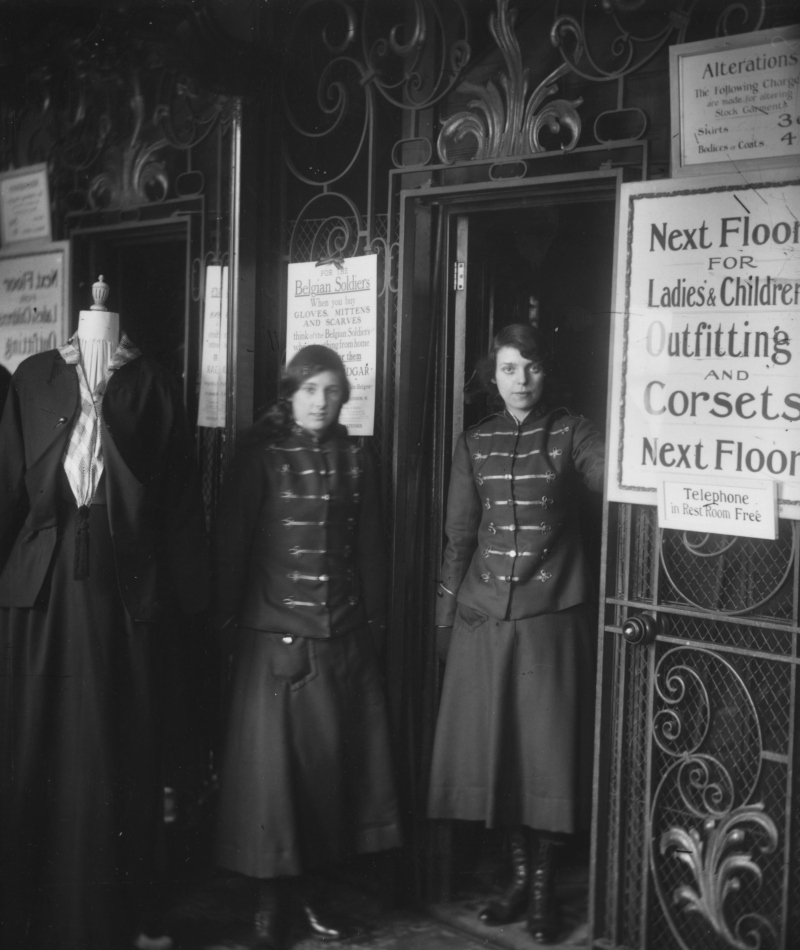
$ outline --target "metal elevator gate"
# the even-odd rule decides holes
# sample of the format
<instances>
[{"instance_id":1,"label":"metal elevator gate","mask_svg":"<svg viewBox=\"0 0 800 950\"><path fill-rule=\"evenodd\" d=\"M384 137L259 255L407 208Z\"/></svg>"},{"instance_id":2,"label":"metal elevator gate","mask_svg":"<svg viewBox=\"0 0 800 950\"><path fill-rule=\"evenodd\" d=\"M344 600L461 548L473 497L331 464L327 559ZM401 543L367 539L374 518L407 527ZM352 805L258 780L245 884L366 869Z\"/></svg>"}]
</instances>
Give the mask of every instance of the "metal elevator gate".
<instances>
[{"instance_id":1,"label":"metal elevator gate","mask_svg":"<svg viewBox=\"0 0 800 950\"><path fill-rule=\"evenodd\" d=\"M793 522L781 521L778 540L770 541L658 529L655 508L612 504L608 512L605 620L601 659L601 704L597 733L597 781L595 815L594 947L700 950L795 948L800 942L800 906L789 898L800 893L800 838L792 806L797 803L796 757L798 641L798 534Z\"/></svg>"}]
</instances>

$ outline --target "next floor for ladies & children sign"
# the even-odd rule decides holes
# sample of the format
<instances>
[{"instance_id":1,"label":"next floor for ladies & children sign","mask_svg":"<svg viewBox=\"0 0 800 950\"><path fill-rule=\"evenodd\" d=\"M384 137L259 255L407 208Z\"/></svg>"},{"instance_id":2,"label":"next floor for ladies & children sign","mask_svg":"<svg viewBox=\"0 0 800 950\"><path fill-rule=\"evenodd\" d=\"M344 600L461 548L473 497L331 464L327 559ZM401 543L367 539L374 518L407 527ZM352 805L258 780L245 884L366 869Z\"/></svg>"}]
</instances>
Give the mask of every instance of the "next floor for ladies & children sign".
<instances>
[{"instance_id":1,"label":"next floor for ladies & children sign","mask_svg":"<svg viewBox=\"0 0 800 950\"><path fill-rule=\"evenodd\" d=\"M615 447L609 464L609 498L616 501L655 504L665 481L688 476L685 492L697 492L697 478L710 490L728 488L739 480L763 484L776 483L780 517L800 520L800 173L762 171L733 176L658 181L622 185L615 282L610 444ZM744 534L732 520L724 520L716 529L719 533ZM743 513L751 528L756 520Z\"/></svg>"}]
</instances>

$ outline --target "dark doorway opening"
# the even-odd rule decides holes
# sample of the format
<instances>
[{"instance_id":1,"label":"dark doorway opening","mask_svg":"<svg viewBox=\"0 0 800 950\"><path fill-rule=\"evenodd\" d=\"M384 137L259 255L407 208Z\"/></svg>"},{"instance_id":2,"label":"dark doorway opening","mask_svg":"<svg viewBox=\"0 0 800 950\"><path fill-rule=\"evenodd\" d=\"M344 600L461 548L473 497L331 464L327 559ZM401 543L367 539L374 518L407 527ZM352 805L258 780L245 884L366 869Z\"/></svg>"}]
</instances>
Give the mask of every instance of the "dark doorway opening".
<instances>
[{"instance_id":1,"label":"dark doorway opening","mask_svg":"<svg viewBox=\"0 0 800 950\"><path fill-rule=\"evenodd\" d=\"M197 413L197 376L199 365L199 326L190 317L190 271L189 224L185 218L144 224L118 225L74 231L72 235L73 312L76 323L78 311L91 305L91 285L101 273L110 286L109 309L119 312L121 327L139 348L171 372L182 387L190 422L194 424Z\"/></svg>"},{"instance_id":2,"label":"dark doorway opening","mask_svg":"<svg viewBox=\"0 0 800 950\"><path fill-rule=\"evenodd\" d=\"M609 191L596 195L574 194L528 196L514 203L505 196L461 203L448 209L442 234L447 243L447 325L440 357L439 469L442 505L446 494L452 444L461 429L476 424L493 410L489 397L479 388L474 368L501 327L516 323L537 325L550 344L560 403L576 413L587 416L603 432L606 424L608 355L610 339L615 217L615 194ZM487 829L476 823L453 821L436 829L436 868L431 890L437 896L433 908L435 915L496 944L517 948L530 941L523 921L499 928L487 928L476 919L480 908L509 882L511 872L507 829ZM560 855L557 889L564 915L561 939L567 946L585 939L588 932L589 828L569 838ZM598 588L602 537L602 497L587 490L581 496L581 527ZM440 513L437 527L441 533L443 517Z\"/></svg>"},{"instance_id":3,"label":"dark doorway opening","mask_svg":"<svg viewBox=\"0 0 800 950\"><path fill-rule=\"evenodd\" d=\"M190 428L194 429L197 417L202 323L200 291L192 277L200 272L191 262L200 258L196 219L188 214L148 221L116 222L75 228L70 235L72 256L72 331L77 327L79 311L92 305L92 284L102 274L111 288L106 306L120 314L120 328L144 354L157 362L173 376L184 397ZM205 615L186 616L176 610L162 625L160 644L162 722L161 751L164 810L163 873L171 900L172 889L206 873L211 862L213 786L210 763L219 724L220 686L216 648Z\"/></svg>"},{"instance_id":4,"label":"dark doorway opening","mask_svg":"<svg viewBox=\"0 0 800 950\"><path fill-rule=\"evenodd\" d=\"M467 301L465 347L465 426L474 424L490 410L485 397L475 391L473 365L486 351L493 336L505 325L528 322L541 328L553 350L560 394L568 407L589 417L601 428L605 426L615 203L608 201L583 202L470 213L467 258Z\"/></svg>"}]
</instances>

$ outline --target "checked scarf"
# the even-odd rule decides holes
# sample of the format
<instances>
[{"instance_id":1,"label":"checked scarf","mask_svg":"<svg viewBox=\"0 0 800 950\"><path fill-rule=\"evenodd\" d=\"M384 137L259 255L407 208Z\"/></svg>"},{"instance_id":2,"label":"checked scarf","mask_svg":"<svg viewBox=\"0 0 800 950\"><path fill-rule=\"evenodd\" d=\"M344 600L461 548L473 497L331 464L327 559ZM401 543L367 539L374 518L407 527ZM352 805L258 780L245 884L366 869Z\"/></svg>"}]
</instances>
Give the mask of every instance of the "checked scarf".
<instances>
[{"instance_id":1,"label":"checked scarf","mask_svg":"<svg viewBox=\"0 0 800 950\"><path fill-rule=\"evenodd\" d=\"M112 373L117 369L139 356L140 352L123 333L121 338L93 392L90 387L82 362L78 340L75 336L58 350L67 365L74 365L78 375L81 405L79 414L73 426L63 461L63 466L79 511L78 535L76 548L75 579L84 579L88 574L88 512L103 470L103 456L100 419L102 400Z\"/></svg>"}]
</instances>

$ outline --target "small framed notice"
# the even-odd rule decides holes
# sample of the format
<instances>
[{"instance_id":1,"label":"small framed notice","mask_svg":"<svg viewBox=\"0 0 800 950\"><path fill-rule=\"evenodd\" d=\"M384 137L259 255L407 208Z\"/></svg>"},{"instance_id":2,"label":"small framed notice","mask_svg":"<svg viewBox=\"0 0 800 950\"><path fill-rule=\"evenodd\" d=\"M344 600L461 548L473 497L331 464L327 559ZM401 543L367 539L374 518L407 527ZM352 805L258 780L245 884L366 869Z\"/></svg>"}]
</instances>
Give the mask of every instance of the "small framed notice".
<instances>
[{"instance_id":1,"label":"small framed notice","mask_svg":"<svg viewBox=\"0 0 800 950\"><path fill-rule=\"evenodd\" d=\"M736 171L744 167L786 166L797 162L800 155L800 25L780 28L673 46L670 51L671 125L672 144L671 157L672 177Z\"/></svg>"},{"instance_id":2,"label":"small framed notice","mask_svg":"<svg viewBox=\"0 0 800 950\"><path fill-rule=\"evenodd\" d=\"M658 527L706 533L753 537L775 540L778 535L778 503L777 482L769 480L725 479L710 477L676 475L662 477L658 484Z\"/></svg>"},{"instance_id":3,"label":"small framed notice","mask_svg":"<svg viewBox=\"0 0 800 950\"><path fill-rule=\"evenodd\" d=\"M0 242L3 247L23 242L41 241L49 242L52 238L49 191L46 164L41 164L24 167L0 174Z\"/></svg>"}]
</instances>

